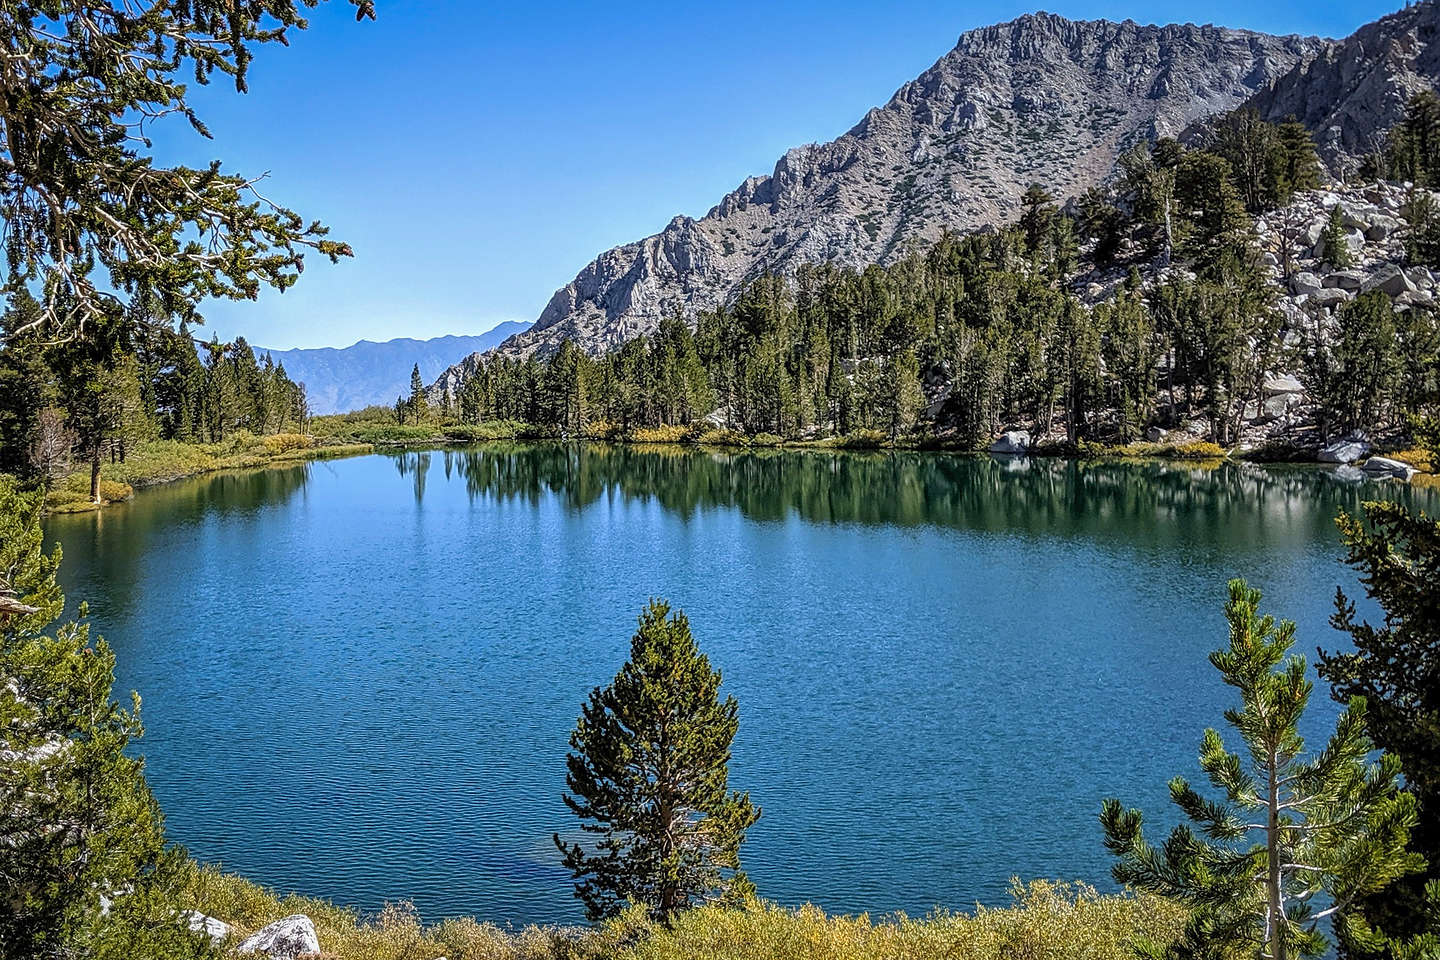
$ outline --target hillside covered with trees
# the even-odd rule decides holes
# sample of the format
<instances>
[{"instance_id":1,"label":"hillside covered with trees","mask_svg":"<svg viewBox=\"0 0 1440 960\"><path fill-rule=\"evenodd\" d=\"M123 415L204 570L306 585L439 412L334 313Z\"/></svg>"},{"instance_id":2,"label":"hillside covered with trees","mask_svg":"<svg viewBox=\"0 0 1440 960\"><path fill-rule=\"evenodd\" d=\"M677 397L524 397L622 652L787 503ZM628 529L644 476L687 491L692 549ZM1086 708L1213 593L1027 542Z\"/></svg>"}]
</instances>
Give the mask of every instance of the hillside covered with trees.
<instances>
[{"instance_id":1,"label":"hillside covered with trees","mask_svg":"<svg viewBox=\"0 0 1440 960\"><path fill-rule=\"evenodd\" d=\"M1257 223L1321 186L1321 170L1310 137L1299 123L1268 124L1244 110L1216 121L1201 147L1165 140L1125 153L1116 183L1060 210L1039 184L1028 190L1017 225L943 238L892 265L850 270L831 265L801 266L792 279L768 274L753 281L731 306L699 315L693 329L678 317L606 354L591 357L567 340L549 357L491 355L456 392L429 393L438 413L472 425L487 420L518 420L569 436L629 432L638 427L702 427L795 438L878 432L893 440L946 436L962 447L985 447L1000 430L1022 425L1044 439L1127 443L1155 428L1187 431L1226 446L1239 443L1266 398L1265 380L1294 370L1314 408L1306 433L1315 445L1351 431L1403 431L1440 408L1440 327L1430 301L1400 301L1382 289L1302 300L1290 295L1296 251L1263 244ZM1425 186L1440 182L1430 135L1437 101L1425 94L1371 168L1415 182L1403 227L1407 266L1425 267L1437 261L1435 205ZM1320 261L1334 271L1352 266L1344 205L1333 202L1326 230L1305 248L1330 251ZM1098 279L1115 278L1102 298L1092 295Z\"/></svg>"}]
</instances>

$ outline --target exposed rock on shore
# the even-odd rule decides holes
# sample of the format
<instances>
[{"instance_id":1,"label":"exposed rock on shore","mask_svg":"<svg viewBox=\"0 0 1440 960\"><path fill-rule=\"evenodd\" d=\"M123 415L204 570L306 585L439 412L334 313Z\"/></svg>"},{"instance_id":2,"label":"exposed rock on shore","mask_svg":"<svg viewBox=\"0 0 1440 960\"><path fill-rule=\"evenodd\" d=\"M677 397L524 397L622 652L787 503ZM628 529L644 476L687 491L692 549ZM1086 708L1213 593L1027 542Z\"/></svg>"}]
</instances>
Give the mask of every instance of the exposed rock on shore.
<instances>
[{"instance_id":1,"label":"exposed rock on shore","mask_svg":"<svg viewBox=\"0 0 1440 960\"><path fill-rule=\"evenodd\" d=\"M236 949L239 954L263 953L273 960L291 960L320 953L320 946L313 922L304 914L294 914L266 926L240 943Z\"/></svg>"}]
</instances>

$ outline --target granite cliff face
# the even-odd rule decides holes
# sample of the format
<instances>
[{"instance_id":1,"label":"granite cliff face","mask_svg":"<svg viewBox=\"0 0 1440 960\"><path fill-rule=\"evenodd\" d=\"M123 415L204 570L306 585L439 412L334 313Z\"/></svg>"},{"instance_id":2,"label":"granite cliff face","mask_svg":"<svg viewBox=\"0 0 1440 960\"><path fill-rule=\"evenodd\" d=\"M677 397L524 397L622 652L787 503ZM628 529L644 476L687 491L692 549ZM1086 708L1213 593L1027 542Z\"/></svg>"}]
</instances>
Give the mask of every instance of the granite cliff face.
<instances>
[{"instance_id":1,"label":"granite cliff face","mask_svg":"<svg viewBox=\"0 0 1440 960\"><path fill-rule=\"evenodd\" d=\"M779 160L770 176L750 177L701 218L675 217L660 234L604 252L554 295L532 330L510 339L499 349L513 355L552 351L566 337L597 353L654 328L662 316L678 311L687 316L723 303L758 274L826 260L856 266L894 260L913 244L1018 216L1019 197L1030 183L1041 182L1063 200L1109 177L1118 154L1138 140L1177 134L1209 114L1234 108L1326 48L1314 38L1278 37L1210 26L1142 26L1133 22L1075 21L1041 13L965 33L953 50L834 142L793 148ZM456 388L475 362L473 358L447 372L435 389Z\"/></svg>"},{"instance_id":2,"label":"granite cliff face","mask_svg":"<svg viewBox=\"0 0 1440 960\"><path fill-rule=\"evenodd\" d=\"M1406 101L1418 91L1433 89L1440 78L1440 5L1428 0L1365 25L1345 40L1325 45L1317 55L1304 59L1268 88L1257 94L1250 102L1266 120L1278 121L1294 115L1311 129L1323 158L1336 176L1345 176L1357 158L1380 148L1386 132L1402 118Z\"/></svg>"}]
</instances>

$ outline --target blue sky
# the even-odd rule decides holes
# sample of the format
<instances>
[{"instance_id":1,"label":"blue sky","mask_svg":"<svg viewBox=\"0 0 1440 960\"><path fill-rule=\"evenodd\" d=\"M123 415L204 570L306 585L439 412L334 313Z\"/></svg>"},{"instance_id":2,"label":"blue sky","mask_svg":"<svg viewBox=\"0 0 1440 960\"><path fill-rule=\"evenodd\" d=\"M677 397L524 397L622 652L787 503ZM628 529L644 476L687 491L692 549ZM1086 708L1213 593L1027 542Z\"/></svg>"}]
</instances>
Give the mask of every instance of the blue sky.
<instances>
[{"instance_id":1,"label":"blue sky","mask_svg":"<svg viewBox=\"0 0 1440 960\"><path fill-rule=\"evenodd\" d=\"M344 0L332 0L311 15L311 31L256 57L248 96L219 81L193 97L216 139L206 142L179 125L156 132L161 158L196 164L222 158L230 171L271 173L265 192L310 218L321 218L356 249L356 259L333 266L315 259L294 289L252 302L212 304L206 311L213 331L271 347L342 346L358 340L480 332L505 319L534 320L552 293L602 250L659 231L674 214L700 215L748 175L767 172L789 146L835 138L950 49L961 32L1036 9L1025 2L822 2L486 4L467 0L378 0L378 21L357 24ZM1272 32L1342 36L1395 7L1366 2L1139 2L1047 4L1061 16L1165 22L1197 20Z\"/></svg>"}]
</instances>

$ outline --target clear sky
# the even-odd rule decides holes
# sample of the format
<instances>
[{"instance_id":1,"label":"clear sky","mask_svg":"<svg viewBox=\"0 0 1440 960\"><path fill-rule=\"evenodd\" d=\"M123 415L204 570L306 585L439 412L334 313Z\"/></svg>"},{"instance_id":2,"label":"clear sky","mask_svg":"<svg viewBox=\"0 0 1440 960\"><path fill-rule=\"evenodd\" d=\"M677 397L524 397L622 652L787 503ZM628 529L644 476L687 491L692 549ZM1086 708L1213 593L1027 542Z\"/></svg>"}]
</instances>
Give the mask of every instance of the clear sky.
<instances>
[{"instance_id":1,"label":"clear sky","mask_svg":"<svg viewBox=\"0 0 1440 960\"><path fill-rule=\"evenodd\" d=\"M975 3L748 0L721 4L645 3L490 4L468 0L377 0L378 21L357 23L344 0L333 0L311 14L311 30L258 56L245 97L220 80L194 97L215 138L206 142L181 125L155 132L161 158L198 164L221 158L229 171L271 173L265 191L352 244L357 256L334 267L313 257L295 288L251 302L213 304L207 311L211 330L270 347L341 346L359 340L480 332L505 319L533 320L553 293L600 251L659 231L676 214L699 216L748 175L767 172L789 146L835 138L950 49L961 32L1036 9L1024 0L985 0ZM1143 22L1203 21L1270 32L1342 36L1396 7L1362 0L1285 0L1196 3L1079 0L1046 6L1068 18L1130 18Z\"/></svg>"}]
</instances>

